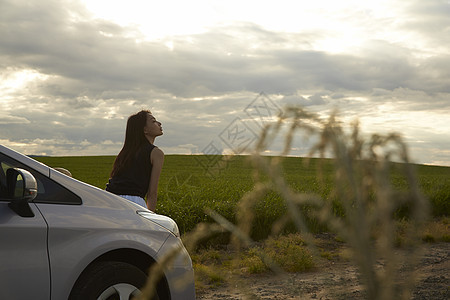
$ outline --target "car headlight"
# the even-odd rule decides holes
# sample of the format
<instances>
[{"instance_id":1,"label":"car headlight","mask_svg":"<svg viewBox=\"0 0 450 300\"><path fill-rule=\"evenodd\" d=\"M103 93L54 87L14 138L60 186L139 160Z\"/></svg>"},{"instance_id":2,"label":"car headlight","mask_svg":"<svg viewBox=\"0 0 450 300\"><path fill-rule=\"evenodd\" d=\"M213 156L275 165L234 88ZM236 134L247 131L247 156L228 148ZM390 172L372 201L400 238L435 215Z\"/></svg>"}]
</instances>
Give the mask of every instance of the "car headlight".
<instances>
[{"instance_id":1,"label":"car headlight","mask_svg":"<svg viewBox=\"0 0 450 300\"><path fill-rule=\"evenodd\" d=\"M178 227L175 221L168 217L163 215L160 215L150 211L137 211L137 214L142 217L155 223L165 228L174 234L175 236L180 237L180 235Z\"/></svg>"}]
</instances>

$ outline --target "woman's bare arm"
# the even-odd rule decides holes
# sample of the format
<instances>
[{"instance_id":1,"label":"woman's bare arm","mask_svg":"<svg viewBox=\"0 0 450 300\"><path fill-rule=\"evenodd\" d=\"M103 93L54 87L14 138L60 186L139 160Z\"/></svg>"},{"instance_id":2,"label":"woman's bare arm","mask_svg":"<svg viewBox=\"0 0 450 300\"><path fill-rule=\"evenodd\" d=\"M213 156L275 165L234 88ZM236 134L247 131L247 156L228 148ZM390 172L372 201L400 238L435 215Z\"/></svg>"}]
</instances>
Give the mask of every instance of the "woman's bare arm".
<instances>
[{"instance_id":1,"label":"woman's bare arm","mask_svg":"<svg viewBox=\"0 0 450 300\"><path fill-rule=\"evenodd\" d=\"M155 211L156 207L158 186L159 180L163 165L164 159L164 155L163 151L158 148L154 148L151 153L151 157L152 169L150 178L149 187L147 194L147 206L151 211Z\"/></svg>"}]
</instances>

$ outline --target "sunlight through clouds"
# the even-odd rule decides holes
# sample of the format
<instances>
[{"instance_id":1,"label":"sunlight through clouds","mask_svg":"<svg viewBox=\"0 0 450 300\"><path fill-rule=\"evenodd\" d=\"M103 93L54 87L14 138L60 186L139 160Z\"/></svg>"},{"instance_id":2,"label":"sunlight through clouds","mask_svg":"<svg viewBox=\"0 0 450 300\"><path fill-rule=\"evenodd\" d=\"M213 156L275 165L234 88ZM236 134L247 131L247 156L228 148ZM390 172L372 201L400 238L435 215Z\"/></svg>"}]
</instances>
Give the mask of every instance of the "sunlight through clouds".
<instances>
[{"instance_id":1,"label":"sunlight through clouds","mask_svg":"<svg viewBox=\"0 0 450 300\"><path fill-rule=\"evenodd\" d=\"M0 73L0 93L3 95L12 94L16 94L17 92L27 88L29 84L40 81L47 80L48 76L40 73L35 70L27 69L19 69L7 68L4 72Z\"/></svg>"},{"instance_id":2,"label":"sunlight through clouds","mask_svg":"<svg viewBox=\"0 0 450 300\"><path fill-rule=\"evenodd\" d=\"M167 36L178 35L193 34L205 32L205 27L214 22L214 13L210 8L210 1L205 0L183 1L175 1L171 0L163 1L147 1L135 0L119 1L97 0L83 0L83 2L89 10L93 13L95 17L106 19L125 26L136 26L149 40L166 38ZM194 7L198 8L193 10Z\"/></svg>"},{"instance_id":3,"label":"sunlight through clouds","mask_svg":"<svg viewBox=\"0 0 450 300\"><path fill-rule=\"evenodd\" d=\"M192 35L203 33L214 27L240 22L259 24L268 30L283 32L315 32L321 35L314 43L313 49L334 53L349 52L362 45L368 40L374 39L386 40L395 43L415 43L423 47L420 37L408 35L399 30L403 25L401 16L407 4L403 1L386 0L382 1L354 0L341 1L323 0L294 2L290 0L270 1L243 1L239 0L221 1L196 0L190 1L146 1L134 0L128 1L84 0L84 4L96 17L106 19L125 26L133 25L138 27L148 40L162 39L173 36ZM168 46L171 50L174 46Z\"/></svg>"}]
</instances>

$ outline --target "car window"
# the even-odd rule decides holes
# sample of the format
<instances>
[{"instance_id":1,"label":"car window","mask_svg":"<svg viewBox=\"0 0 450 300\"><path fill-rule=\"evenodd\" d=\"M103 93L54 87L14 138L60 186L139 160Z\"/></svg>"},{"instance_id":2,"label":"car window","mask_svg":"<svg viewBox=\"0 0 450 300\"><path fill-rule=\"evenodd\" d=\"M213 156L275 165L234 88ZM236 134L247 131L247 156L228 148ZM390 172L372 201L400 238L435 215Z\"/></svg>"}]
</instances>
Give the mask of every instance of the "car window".
<instances>
[{"instance_id":1,"label":"car window","mask_svg":"<svg viewBox=\"0 0 450 300\"><path fill-rule=\"evenodd\" d=\"M0 154L0 197L3 198L7 197L6 190L6 169L18 167L29 171L35 178L37 182L38 192L36 197L32 202L41 203L70 204L81 204L81 198L61 185L31 168L1 153Z\"/></svg>"}]
</instances>

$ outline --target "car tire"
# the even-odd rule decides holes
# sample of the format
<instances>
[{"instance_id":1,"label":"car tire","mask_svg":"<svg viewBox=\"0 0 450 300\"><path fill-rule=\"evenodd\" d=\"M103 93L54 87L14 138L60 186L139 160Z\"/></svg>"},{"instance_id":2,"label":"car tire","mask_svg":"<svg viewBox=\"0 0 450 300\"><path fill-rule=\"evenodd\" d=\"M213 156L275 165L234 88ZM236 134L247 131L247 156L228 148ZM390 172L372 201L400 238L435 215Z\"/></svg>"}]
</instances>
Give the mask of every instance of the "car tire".
<instances>
[{"instance_id":1,"label":"car tire","mask_svg":"<svg viewBox=\"0 0 450 300\"><path fill-rule=\"evenodd\" d=\"M104 300L127 299L131 299L137 296L141 293L139 289L143 287L147 280L146 274L141 270L133 265L121 262L99 262L90 267L77 282L74 287L70 296L69 300ZM159 299L156 295L155 300Z\"/></svg>"}]
</instances>

